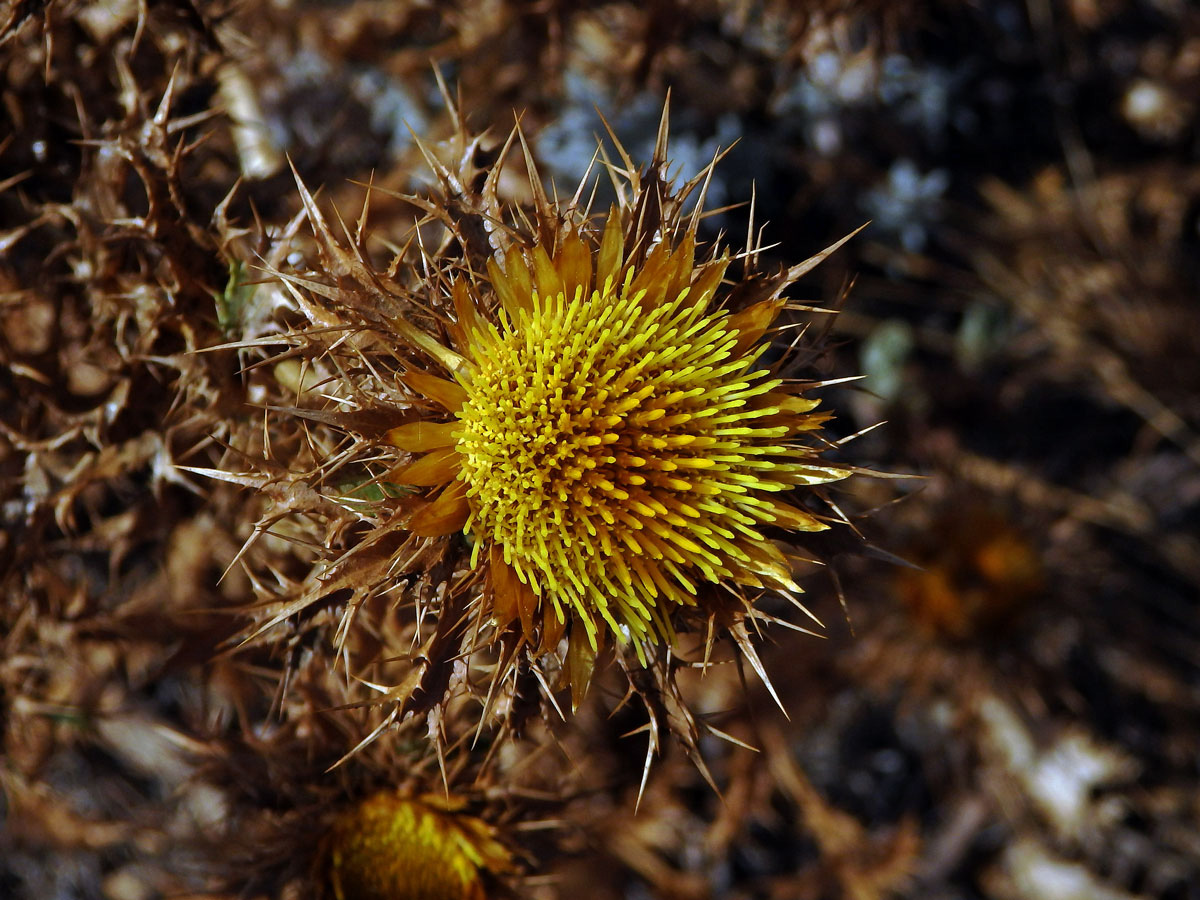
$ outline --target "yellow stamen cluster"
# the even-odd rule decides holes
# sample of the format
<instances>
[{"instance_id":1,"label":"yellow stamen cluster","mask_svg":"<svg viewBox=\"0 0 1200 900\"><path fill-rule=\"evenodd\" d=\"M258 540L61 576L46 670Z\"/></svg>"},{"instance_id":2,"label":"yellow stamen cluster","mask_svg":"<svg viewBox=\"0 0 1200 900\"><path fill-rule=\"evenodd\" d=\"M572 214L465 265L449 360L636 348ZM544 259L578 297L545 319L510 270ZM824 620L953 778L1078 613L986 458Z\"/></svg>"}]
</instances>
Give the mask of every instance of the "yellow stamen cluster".
<instances>
[{"instance_id":1,"label":"yellow stamen cluster","mask_svg":"<svg viewBox=\"0 0 1200 900\"><path fill-rule=\"evenodd\" d=\"M628 270L619 286L610 276L588 295L583 284L544 297L534 287L527 302L474 334L471 365L459 376L468 397L459 411L458 451L471 512L467 527L477 538L476 555L485 541L497 546L522 583L552 606L559 623L574 612L595 646L598 615L620 637L644 638L670 634L669 613L674 606L695 603L696 585L769 568L776 581L793 587L762 527L780 518L771 495L788 489L806 466L789 461L788 425L763 423L779 416L781 407L771 405L780 382L756 365L765 345L738 354L739 332L725 311L709 311L710 290L693 293L690 285L655 302Z\"/></svg>"},{"instance_id":2,"label":"yellow stamen cluster","mask_svg":"<svg viewBox=\"0 0 1200 900\"><path fill-rule=\"evenodd\" d=\"M492 828L477 818L460 813L444 797L407 797L397 791L384 791L370 797L338 818L330 834L326 851L329 884L335 900L394 900L402 897L411 900L483 900L485 894L482 871L503 872L511 868L511 855L494 837Z\"/></svg>"}]
</instances>

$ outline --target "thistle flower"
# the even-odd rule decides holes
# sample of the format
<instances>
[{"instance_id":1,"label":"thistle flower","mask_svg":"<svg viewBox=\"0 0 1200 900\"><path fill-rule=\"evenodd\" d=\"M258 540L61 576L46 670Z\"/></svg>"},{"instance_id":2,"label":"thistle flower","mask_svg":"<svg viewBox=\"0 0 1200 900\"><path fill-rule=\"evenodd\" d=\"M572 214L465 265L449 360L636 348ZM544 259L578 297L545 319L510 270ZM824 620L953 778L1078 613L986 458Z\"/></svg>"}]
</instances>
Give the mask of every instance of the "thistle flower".
<instances>
[{"instance_id":1,"label":"thistle flower","mask_svg":"<svg viewBox=\"0 0 1200 900\"><path fill-rule=\"evenodd\" d=\"M660 242L639 267L624 261L620 211L613 209L596 247L571 230L550 253L543 245L508 250L503 269L491 259L486 267L500 308L490 321L484 303L460 282L456 286L458 350L465 357L452 384L421 373L410 381L416 389L445 402L450 421L406 424L388 433L392 444L425 455L390 476L394 482L447 487L409 527L432 537L462 530L472 539L472 566L486 565L492 586L492 621L500 628L519 617L527 641L545 650L554 648L568 624L596 650L605 630L643 655L646 642L673 641L672 615L681 608L698 606L701 586L722 584L798 592L790 567L766 530L818 531L829 527L812 513L781 498L794 487L844 478L845 470L818 464L814 450L795 439L827 418L758 362L767 348L761 337L785 304L778 299L765 300L735 315L714 305L714 297L729 264L727 256L696 266L691 234L676 248Z\"/></svg>"},{"instance_id":2,"label":"thistle flower","mask_svg":"<svg viewBox=\"0 0 1200 900\"><path fill-rule=\"evenodd\" d=\"M773 327L789 304L782 292L843 242L790 269L761 273L756 242L738 256L696 243L707 170L677 190L670 188L665 114L653 160L640 172L619 145L621 164L607 163L618 199L601 222L579 200L551 204L521 137L534 204L517 212L498 198L499 170L519 131L498 154L485 154L460 125L454 172L423 146L441 192L403 198L427 213L423 232L384 271L366 251L366 208L347 246L334 236L308 190L298 182L322 260L317 272L302 275L276 270L279 295L289 294L314 327L281 338L323 378L319 392L332 406L316 410L296 407L316 470L226 477L261 486L290 506L263 517L259 533L291 512L328 517L328 534L310 542L333 550L292 593L266 599L245 639L270 642L272 628L346 590L336 645L356 675L373 666L371 682L394 707L393 720L434 711L462 692L485 696L483 720L502 707L514 732L531 706L515 701L531 679L548 699L565 686L578 706L600 661L615 656L651 715L651 755L658 750L658 724L666 721L694 755L699 729L673 683L681 630L706 634L706 660L717 641L731 640L771 688L750 636L750 622L775 620L755 603L764 592L783 593L801 607L786 544L795 533L824 530L838 516L820 512L820 485L846 477L853 469L820 459L831 443L820 431L830 417L807 392L820 385L787 377L788 351L774 365L764 363ZM409 647L347 640L374 598L397 591L415 613ZM353 498L332 488L333 473L358 472ZM433 222L442 227L441 245L426 240ZM411 670L396 676L395 660L411 660ZM352 525L359 539L339 550ZM271 486L291 478L305 490Z\"/></svg>"},{"instance_id":3,"label":"thistle flower","mask_svg":"<svg viewBox=\"0 0 1200 900\"><path fill-rule=\"evenodd\" d=\"M437 795L411 797L394 790L385 790L366 798L340 815L328 834L324 853L328 883L336 900L389 900L401 897L413 900L485 900L485 874L511 871L512 853L498 841L493 828L482 820L462 812L462 801Z\"/></svg>"},{"instance_id":4,"label":"thistle flower","mask_svg":"<svg viewBox=\"0 0 1200 900\"><path fill-rule=\"evenodd\" d=\"M393 733L394 740L371 742L348 755L346 743L359 727L381 718L381 711L354 701L363 696L363 686L327 666L320 653L308 654L293 672L292 690L284 693L272 724L253 736L235 731L209 740L191 742L197 753L196 783L219 796L227 814L203 829L203 846L218 864L214 873L231 896L305 897L314 900L476 900L523 895L524 867L535 857L515 823L547 829L533 809L557 810L552 799L560 785L560 772L543 770L534 783L509 770L492 772L503 780L495 780L480 770L484 754L462 749L443 759L433 754L419 721L404 722ZM266 702L272 686L267 680L243 684L245 698ZM536 783L543 791L535 805L520 798L520 787Z\"/></svg>"}]
</instances>

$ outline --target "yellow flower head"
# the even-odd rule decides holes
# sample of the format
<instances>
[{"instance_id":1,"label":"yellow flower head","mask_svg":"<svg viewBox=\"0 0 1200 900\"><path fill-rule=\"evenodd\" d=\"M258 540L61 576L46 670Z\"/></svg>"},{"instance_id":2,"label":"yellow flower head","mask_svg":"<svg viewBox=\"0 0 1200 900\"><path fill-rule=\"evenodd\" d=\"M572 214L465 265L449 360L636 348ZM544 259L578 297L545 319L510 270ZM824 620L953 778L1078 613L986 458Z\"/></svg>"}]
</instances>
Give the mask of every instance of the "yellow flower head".
<instances>
[{"instance_id":1,"label":"yellow flower head","mask_svg":"<svg viewBox=\"0 0 1200 900\"><path fill-rule=\"evenodd\" d=\"M673 691L680 630L706 634L705 653L728 638L766 681L750 635L762 592L799 593L786 549L793 534L827 528L814 486L844 478L851 469L823 461L821 428L829 418L806 393L816 385L785 377L788 352L770 364L765 359L788 286L841 245L841 241L793 268L763 274L755 245L734 260L717 250L697 252L698 213L683 210L710 170L674 191L664 177L668 158L665 114L653 160L640 172L618 145L623 167L607 164L618 200L601 224L576 199L564 205L549 202L526 147L533 205L516 211L498 198L500 162L483 173L471 169L476 155L463 129L456 173L426 151L442 188L434 197L405 197L445 230L441 246L415 240L419 259L401 254L383 271L365 251L365 210L349 247L335 237L306 188L299 186L321 252L322 270L314 276L278 274L314 326L312 334L295 336L297 355L312 354L327 375L320 392L332 406L302 415L343 431L320 446L340 448L321 462L318 483L362 473L352 493L336 498L337 523L323 541L335 556L247 637L255 639L289 616L308 615L337 591L349 591L335 642L345 649L360 617L381 614L367 600L395 590L407 638L380 648L373 635L394 625L379 618L354 667L394 704L393 717L419 716L464 693L487 696L483 719L504 708L507 727L516 733L531 704L504 701L523 694L522 677L536 677L548 699L565 686L578 706L598 664L611 651L650 710L653 735L663 717L662 698ZM698 726L676 696L668 724L695 752ZM369 527L339 552L355 515ZM408 659L411 669L383 675Z\"/></svg>"},{"instance_id":2,"label":"yellow flower head","mask_svg":"<svg viewBox=\"0 0 1200 900\"><path fill-rule=\"evenodd\" d=\"M326 840L325 858L328 886L337 900L485 900L484 872L499 874L512 870L512 856L495 836L494 829L482 820L461 812L454 803L437 796L408 797L394 789L375 794L339 816Z\"/></svg>"},{"instance_id":3,"label":"yellow flower head","mask_svg":"<svg viewBox=\"0 0 1200 900\"><path fill-rule=\"evenodd\" d=\"M729 261L725 257L697 266L690 236L673 248L662 242L638 266L625 263L620 218L614 209L595 247L571 230L550 253L542 246L508 251L502 267L489 259L490 285L499 303L494 313L460 281L454 289L460 355L453 385L421 375L410 383L454 413L452 422L405 425L391 432L393 444L429 453L393 475L397 482L449 485L441 496L410 523L418 533L437 534L464 528L474 543L472 561L488 560L497 624L520 618L531 642L538 622L542 649L555 645L569 622L579 624L593 650L603 641L602 629L642 651L644 643L673 638L672 613L697 603L702 586L723 583L799 591L768 529L816 531L828 526L782 497L795 486L841 479L845 472L814 463L815 450L797 439L827 418L759 362L767 346L762 336L785 304L773 297L735 315L713 303Z\"/></svg>"}]
</instances>

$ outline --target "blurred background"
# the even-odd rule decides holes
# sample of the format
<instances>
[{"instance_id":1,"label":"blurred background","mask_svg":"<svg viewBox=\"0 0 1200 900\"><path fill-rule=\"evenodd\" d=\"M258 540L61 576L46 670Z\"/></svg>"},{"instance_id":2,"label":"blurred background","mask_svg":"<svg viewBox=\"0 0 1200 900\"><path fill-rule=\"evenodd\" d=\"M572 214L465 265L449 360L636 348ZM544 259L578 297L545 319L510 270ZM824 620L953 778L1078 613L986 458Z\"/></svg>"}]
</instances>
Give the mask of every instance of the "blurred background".
<instances>
[{"instance_id":1,"label":"blurred background","mask_svg":"<svg viewBox=\"0 0 1200 900\"><path fill-rule=\"evenodd\" d=\"M833 494L868 542L811 542L823 560L803 581L825 637L768 631L762 653L789 716L732 667L686 686L697 708L758 751L708 738L701 748L721 791L708 787L682 752L666 751L634 816L644 745L636 719L598 701L559 740L584 765L501 821L521 847L519 896L618 898L1200 899L1200 9L1185 0L536 2L11 0L0 6L0 274L0 642L0 897L129 900L198 896L304 896L303 879L227 873L229 846L258 840L258 811L287 804L232 785L232 742L266 738L267 701L241 702L253 668L215 660L235 609L255 596L245 571L220 579L254 522L239 486L200 484L173 465L213 466L244 397L234 354L192 352L224 344L240 286L229 249L252 233L282 235L302 206L288 165L352 222L368 181L391 192L422 192L431 176L413 137L442 148L457 129L439 74L470 129L501 143L519 118L544 181L568 197L588 171L607 123L637 164L648 162L668 91L671 176L685 181L726 150L711 179L702 236L739 248L761 227L766 264L795 264L870 220L870 226L790 291L796 302L841 312L806 314L814 378L866 377L822 392L840 437L886 422L844 446L843 460L912 480L853 479ZM400 245L418 211L383 192L372 197L372 233ZM512 203L530 199L523 165L499 182ZM217 745L227 774L209 776Z\"/></svg>"}]
</instances>

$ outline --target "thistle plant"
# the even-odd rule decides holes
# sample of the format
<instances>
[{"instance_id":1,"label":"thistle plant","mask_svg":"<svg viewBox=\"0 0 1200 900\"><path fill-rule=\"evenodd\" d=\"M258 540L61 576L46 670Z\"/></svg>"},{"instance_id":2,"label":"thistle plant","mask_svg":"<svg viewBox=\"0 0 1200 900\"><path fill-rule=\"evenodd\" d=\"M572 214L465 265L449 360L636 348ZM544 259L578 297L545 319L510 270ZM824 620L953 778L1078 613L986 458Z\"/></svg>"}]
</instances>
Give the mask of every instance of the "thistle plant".
<instances>
[{"instance_id":1,"label":"thistle plant","mask_svg":"<svg viewBox=\"0 0 1200 900\"><path fill-rule=\"evenodd\" d=\"M266 599L244 640L274 642L342 592L334 651L393 708L376 732L410 714L434 714L432 733L446 740L446 704L465 693L482 699L480 724L497 718L517 732L531 706L518 701L533 683L551 705L562 688L577 707L602 662L615 658L651 714L649 760L659 748L659 726L668 724L697 760L698 725L675 686L675 668L710 660L715 644L729 640L771 688L750 634L758 623L776 620L757 605L763 593L783 594L802 610L790 546L796 533L826 530L839 516L822 501L821 487L853 472L821 457L834 443L821 432L830 416L810 393L820 384L788 377L789 352L772 365L764 362L792 284L842 242L791 268L764 274L752 225L748 249L737 255L697 242L709 168L677 190L671 188L665 111L655 154L642 172L617 143L618 160L603 163L618 199L598 217L582 199L586 181L567 203L550 201L519 130L492 158L460 126L453 170L426 148L440 187L433 195L403 197L426 214L413 239L388 266L376 265L367 249L367 212L338 240L304 184L299 185L322 262L312 273L273 269L273 289L306 315L311 325L278 336L314 383L305 403L276 405L276 427L303 423L311 469L222 475L264 487L290 481L317 488L329 529L319 541L324 558L308 579ZM356 653L355 627L378 628L371 600L386 595L410 614L407 643ZM529 178L532 206L517 208L500 200L497 187L503 162L519 144ZM703 660L683 660L680 633L703 634ZM287 505L260 521L260 531L303 509L293 489ZM354 495L334 485L356 471Z\"/></svg>"},{"instance_id":2,"label":"thistle plant","mask_svg":"<svg viewBox=\"0 0 1200 900\"><path fill-rule=\"evenodd\" d=\"M293 681L271 726L253 737L236 731L191 745L199 762L197 778L220 791L227 815L204 828L204 841L224 864L213 874L231 896L294 896L325 900L476 900L523 895L524 870L531 857L515 822L537 822L535 810L519 798L520 775L506 770L500 783L480 771L481 754L458 753L442 772L418 721L401 723L387 741L377 741L346 757L346 741L376 713L353 702L359 686L346 681L317 654L311 654L293 671ZM555 774L543 772L541 784L552 797L562 788Z\"/></svg>"}]
</instances>

